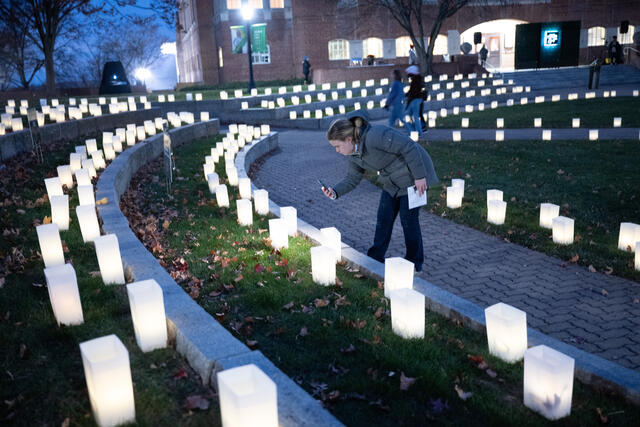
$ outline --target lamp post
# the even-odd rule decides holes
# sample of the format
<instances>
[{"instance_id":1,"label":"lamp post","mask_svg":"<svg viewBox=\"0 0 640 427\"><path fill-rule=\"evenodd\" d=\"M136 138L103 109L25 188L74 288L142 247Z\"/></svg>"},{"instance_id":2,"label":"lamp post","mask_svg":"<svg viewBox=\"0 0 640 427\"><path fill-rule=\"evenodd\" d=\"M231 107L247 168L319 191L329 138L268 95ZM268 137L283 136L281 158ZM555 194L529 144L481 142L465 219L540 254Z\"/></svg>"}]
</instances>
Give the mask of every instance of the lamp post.
<instances>
[{"instance_id":1,"label":"lamp post","mask_svg":"<svg viewBox=\"0 0 640 427\"><path fill-rule=\"evenodd\" d=\"M248 56L249 66L249 91L255 88L255 84L253 75L252 58L251 38L250 29L250 22L253 16L253 9L250 5L246 4L242 9L242 15L245 22L245 32L247 39Z\"/></svg>"}]
</instances>

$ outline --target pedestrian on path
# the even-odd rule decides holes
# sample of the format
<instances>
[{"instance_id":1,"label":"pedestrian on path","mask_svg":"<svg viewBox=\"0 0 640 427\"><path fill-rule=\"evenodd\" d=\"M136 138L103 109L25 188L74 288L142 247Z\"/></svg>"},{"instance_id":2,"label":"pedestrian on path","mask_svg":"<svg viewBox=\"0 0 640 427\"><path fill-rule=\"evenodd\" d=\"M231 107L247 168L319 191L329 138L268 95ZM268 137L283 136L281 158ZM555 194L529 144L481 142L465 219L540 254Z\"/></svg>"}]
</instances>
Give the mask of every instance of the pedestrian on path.
<instances>
[{"instance_id":1,"label":"pedestrian on path","mask_svg":"<svg viewBox=\"0 0 640 427\"><path fill-rule=\"evenodd\" d=\"M409 65L417 65L418 63L417 53L415 48L413 44L410 44L409 57Z\"/></svg>"},{"instance_id":2,"label":"pedestrian on path","mask_svg":"<svg viewBox=\"0 0 640 427\"><path fill-rule=\"evenodd\" d=\"M400 71L395 68L392 73L393 82L390 90L385 102L385 109L390 110L390 114L388 124L389 127L395 127L396 122L399 120L403 126L406 126L403 116L403 103L404 87L401 81L402 77Z\"/></svg>"},{"instance_id":3,"label":"pedestrian on path","mask_svg":"<svg viewBox=\"0 0 640 427\"><path fill-rule=\"evenodd\" d=\"M420 196L427 191L429 186L436 184L438 180L431 158L423 148L404 134L387 126L370 124L366 111L358 110L349 113L346 119L339 119L332 123L327 134L328 140L338 153L349 156L349 167L347 176L334 187L322 188L324 195L332 199L340 198L355 188L363 177L365 170L378 171L378 181L383 187L379 203L374 241L367 255L383 263L389 245L395 220L399 213L404 235L406 250L405 259L414 263L416 271L421 271L424 258L422 237L419 219L420 208L409 209L408 204L407 187L415 186Z\"/></svg>"},{"instance_id":4,"label":"pedestrian on path","mask_svg":"<svg viewBox=\"0 0 640 427\"><path fill-rule=\"evenodd\" d=\"M304 75L304 79L306 84L311 84L310 75L311 64L310 64L308 56L304 56L302 63L302 70Z\"/></svg>"},{"instance_id":5,"label":"pedestrian on path","mask_svg":"<svg viewBox=\"0 0 640 427\"><path fill-rule=\"evenodd\" d=\"M410 80L410 88L406 95L406 111L413 121L407 123L407 128L411 131L417 131L419 136L422 135L421 110L421 105L424 99L424 90L422 82L422 77L417 66L413 65L406 69L406 72Z\"/></svg>"}]
</instances>

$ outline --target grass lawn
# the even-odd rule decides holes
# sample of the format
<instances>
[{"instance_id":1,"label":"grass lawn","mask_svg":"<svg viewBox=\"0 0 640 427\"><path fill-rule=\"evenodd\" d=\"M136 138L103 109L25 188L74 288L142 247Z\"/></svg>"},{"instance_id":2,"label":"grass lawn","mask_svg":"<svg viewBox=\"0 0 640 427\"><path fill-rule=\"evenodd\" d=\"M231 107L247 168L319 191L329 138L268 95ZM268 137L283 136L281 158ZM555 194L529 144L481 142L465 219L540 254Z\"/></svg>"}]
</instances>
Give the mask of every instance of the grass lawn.
<instances>
[{"instance_id":1,"label":"grass lawn","mask_svg":"<svg viewBox=\"0 0 640 427\"><path fill-rule=\"evenodd\" d=\"M530 104L490 109L487 104L484 111L476 111L472 113L465 113L463 108L458 116L450 115L444 118L438 118L436 124L438 128L460 128L461 117L469 117L469 128L481 128L496 129L496 118L504 118L504 127L508 129L519 128L534 128L534 118L538 117L542 118L542 128L572 128L572 118L581 118L581 128L611 128L613 124L613 117L622 117L622 127L640 127L640 98L634 97L599 98L587 100L583 99L570 101L547 102L534 105L531 94L529 97ZM425 111L429 111L429 103L425 103ZM518 102L520 98L514 95L514 99ZM551 101L549 96L546 101Z\"/></svg>"},{"instance_id":2,"label":"grass lawn","mask_svg":"<svg viewBox=\"0 0 640 427\"><path fill-rule=\"evenodd\" d=\"M290 238L288 250L274 251L267 240L268 218L255 215L253 227L241 227L236 222L236 188L230 187L231 208L218 208L202 175L202 162L219 137L198 141L176 149L177 177L169 198L156 174L159 163L149 165L136 176L122 203L134 229L140 229L139 224L149 224L162 243L156 255L185 290L239 339L260 350L284 372L323 403L345 424L357 426L384 425L422 425L430 423L449 425L543 425L551 423L522 406L522 363L508 365L488 355L485 336L466 329L435 314L426 313L425 339L404 340L392 333L389 304L379 283L343 266L338 266L339 285L326 287L312 284L310 272L310 242L300 238ZM576 383L574 387L573 413L562 425L599 425L598 408L614 422L624 426L640 416L640 409ZM141 229L140 237L155 246ZM218 165L218 173L224 178L223 166Z\"/></svg>"},{"instance_id":3,"label":"grass lawn","mask_svg":"<svg viewBox=\"0 0 640 427\"><path fill-rule=\"evenodd\" d=\"M636 141L624 141L618 140L597 142L557 140L552 142L530 141L466 141L459 143L433 141L425 146L433 160L441 182L430 190L429 197L437 202L432 212L476 229L505 238L512 242L567 260L576 259L579 264L593 267L600 271L640 281L640 272L634 270L634 254L617 249L620 222L640 222L640 198L637 166L640 162L640 144ZM546 202L561 205L560 214L575 219L575 241L573 245L561 246L553 243L550 230L539 228L539 204ZM505 224L500 227L486 223L486 189L501 189L508 204ZM465 178L465 195L461 209L447 209L446 204L446 186L451 184L451 178Z\"/></svg>"},{"instance_id":4,"label":"grass lawn","mask_svg":"<svg viewBox=\"0 0 640 427\"><path fill-rule=\"evenodd\" d=\"M0 423L4 425L87 425L94 425L78 343L105 335L117 334L129 351L138 423L142 425L214 425L220 422L216 412L191 409L196 398L186 399L194 395L204 397L213 408L217 408L217 398L201 381L184 360L171 348L143 354L136 344L125 286L103 286L93 245L83 243L74 211L78 201L76 189L70 190L70 210L72 220L69 231L60 232L65 246L65 260L72 263L76 272L84 316L84 325L58 328L50 305L35 227L51 214L43 179L55 174L55 166L68 162L68 154L79 141L45 147L45 164L37 165L30 154L19 156L3 163L0 172L0 232L0 342L0 362L2 369L0 376Z\"/></svg>"}]
</instances>

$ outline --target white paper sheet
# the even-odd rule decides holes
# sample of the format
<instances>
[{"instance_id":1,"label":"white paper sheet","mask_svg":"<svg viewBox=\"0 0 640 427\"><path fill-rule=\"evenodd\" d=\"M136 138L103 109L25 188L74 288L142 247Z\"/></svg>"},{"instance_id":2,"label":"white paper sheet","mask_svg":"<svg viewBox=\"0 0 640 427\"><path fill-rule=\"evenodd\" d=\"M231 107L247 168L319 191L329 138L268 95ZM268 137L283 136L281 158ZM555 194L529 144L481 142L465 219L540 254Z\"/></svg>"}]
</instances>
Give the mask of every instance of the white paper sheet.
<instances>
[{"instance_id":1,"label":"white paper sheet","mask_svg":"<svg viewBox=\"0 0 640 427\"><path fill-rule=\"evenodd\" d=\"M408 202L409 210L418 207L423 206L427 204L427 193L426 191L419 197L418 192L414 185L407 188Z\"/></svg>"}]
</instances>

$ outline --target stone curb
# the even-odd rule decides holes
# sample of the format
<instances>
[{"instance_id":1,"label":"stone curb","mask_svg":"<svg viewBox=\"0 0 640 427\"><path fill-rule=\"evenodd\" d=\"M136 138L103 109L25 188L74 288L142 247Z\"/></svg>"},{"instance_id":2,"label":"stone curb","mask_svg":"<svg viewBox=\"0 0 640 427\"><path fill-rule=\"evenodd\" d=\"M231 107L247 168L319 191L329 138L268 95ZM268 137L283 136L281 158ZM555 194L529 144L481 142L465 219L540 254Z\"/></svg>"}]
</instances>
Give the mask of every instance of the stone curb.
<instances>
[{"instance_id":1,"label":"stone curb","mask_svg":"<svg viewBox=\"0 0 640 427\"><path fill-rule=\"evenodd\" d=\"M162 287L170 341L202 379L204 384L217 388L216 373L221 370L253 362L267 373L277 385L279 421L280 426L320 425L341 426L340 422L292 380L283 373L258 351L252 351L230 333L189 296L182 289L147 250L129 227L128 220L119 209L119 199L128 187L131 179L138 169L153 159L161 155L163 151L163 135L158 134L124 151L103 171L97 184L96 200L107 197L108 203L97 206L103 225L103 232L117 235L125 273L128 279L137 281L153 278ZM219 119L207 121L170 130L174 147L184 144L196 139L219 133ZM277 147L277 133L273 133L261 140L260 147Z\"/></svg>"},{"instance_id":2,"label":"stone curb","mask_svg":"<svg viewBox=\"0 0 640 427\"><path fill-rule=\"evenodd\" d=\"M45 125L40 128L42 143L44 145L61 141L67 141L87 136L91 136L103 131L111 131L116 128L125 126L129 123L141 124L145 120L151 120L161 115L159 109L153 109L131 111L115 114L107 114L97 117L89 117L79 120L71 120L59 123ZM23 152L32 151L31 133L28 128L14 133L9 133L0 137L0 160L6 160Z\"/></svg>"},{"instance_id":3,"label":"stone curb","mask_svg":"<svg viewBox=\"0 0 640 427\"><path fill-rule=\"evenodd\" d=\"M528 346L545 345L555 349L575 359L575 377L582 383L623 396L630 403L640 406L640 373L584 351L544 334L532 328L528 328ZM486 335L486 329L484 311L482 307L445 290L419 277L414 277L414 289L424 294L426 308L447 318L461 322L465 326ZM343 243L342 248L342 258L347 264L357 268L368 276L378 280L384 280L384 264L365 255ZM265 144L261 141L238 153L236 164L239 177L247 177L246 171L256 159L257 159L271 150L260 146ZM320 244L320 230L298 218L298 232L316 244ZM270 200L270 212L279 217L281 208ZM257 188L252 184L253 190Z\"/></svg>"}]
</instances>

